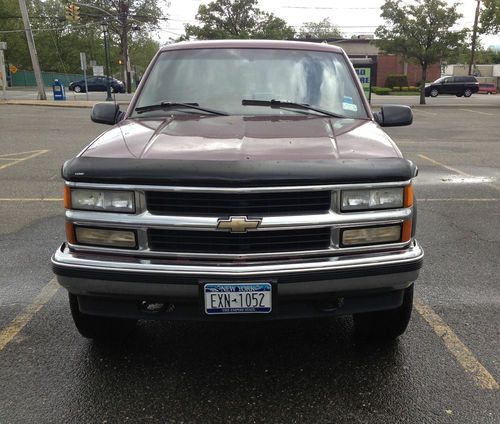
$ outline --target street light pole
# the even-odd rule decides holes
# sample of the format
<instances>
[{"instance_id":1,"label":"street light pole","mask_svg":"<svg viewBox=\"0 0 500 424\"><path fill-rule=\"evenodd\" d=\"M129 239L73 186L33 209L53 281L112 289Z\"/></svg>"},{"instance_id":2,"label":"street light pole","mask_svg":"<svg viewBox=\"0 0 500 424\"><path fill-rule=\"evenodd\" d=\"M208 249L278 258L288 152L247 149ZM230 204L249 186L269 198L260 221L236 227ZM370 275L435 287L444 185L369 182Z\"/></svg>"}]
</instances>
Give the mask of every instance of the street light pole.
<instances>
[{"instance_id":1,"label":"street light pole","mask_svg":"<svg viewBox=\"0 0 500 424\"><path fill-rule=\"evenodd\" d=\"M107 93L106 101L112 101L112 100L109 77L109 56L108 33L108 26L106 22L105 22L101 24L101 28L103 32L104 38L105 60L106 87Z\"/></svg>"}]
</instances>

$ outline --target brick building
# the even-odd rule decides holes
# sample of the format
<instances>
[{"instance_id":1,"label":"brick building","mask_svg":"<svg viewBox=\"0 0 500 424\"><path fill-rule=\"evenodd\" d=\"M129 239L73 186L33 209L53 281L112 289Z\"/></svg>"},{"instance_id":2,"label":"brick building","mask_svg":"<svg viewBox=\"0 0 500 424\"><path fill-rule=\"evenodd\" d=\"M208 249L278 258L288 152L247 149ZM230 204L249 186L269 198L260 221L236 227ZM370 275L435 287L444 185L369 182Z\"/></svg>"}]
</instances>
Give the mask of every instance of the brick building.
<instances>
[{"instance_id":1,"label":"brick building","mask_svg":"<svg viewBox=\"0 0 500 424\"><path fill-rule=\"evenodd\" d=\"M417 65L405 62L401 56L384 54L380 52L378 47L373 43L373 39L367 38L356 38L354 39L337 39L315 40L304 40L302 41L323 42L338 46L344 49L349 57L356 63L360 63L369 64L372 69L372 86L384 87L386 79L389 74L406 74L408 77L408 82L410 86L415 86L421 78L421 67ZM433 81L441 76L441 63L436 63L428 67L427 74L427 81Z\"/></svg>"}]
</instances>

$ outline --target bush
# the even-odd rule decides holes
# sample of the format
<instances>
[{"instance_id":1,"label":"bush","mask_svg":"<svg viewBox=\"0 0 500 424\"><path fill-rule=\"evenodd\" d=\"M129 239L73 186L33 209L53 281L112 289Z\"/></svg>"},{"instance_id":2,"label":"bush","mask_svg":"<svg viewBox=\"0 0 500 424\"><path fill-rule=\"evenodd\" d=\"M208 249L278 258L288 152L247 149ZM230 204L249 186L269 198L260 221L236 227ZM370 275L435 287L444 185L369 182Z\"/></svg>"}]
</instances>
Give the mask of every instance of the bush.
<instances>
[{"instance_id":1,"label":"bush","mask_svg":"<svg viewBox=\"0 0 500 424\"><path fill-rule=\"evenodd\" d=\"M418 91L417 87L413 86L409 86L408 89L410 91Z\"/></svg>"},{"instance_id":2,"label":"bush","mask_svg":"<svg viewBox=\"0 0 500 424\"><path fill-rule=\"evenodd\" d=\"M397 87L408 86L408 80L407 75L403 74L389 74L386 79L385 87L389 88L393 87Z\"/></svg>"},{"instance_id":3,"label":"bush","mask_svg":"<svg viewBox=\"0 0 500 424\"><path fill-rule=\"evenodd\" d=\"M401 91L409 91L409 87L401 87Z\"/></svg>"},{"instance_id":4,"label":"bush","mask_svg":"<svg viewBox=\"0 0 500 424\"><path fill-rule=\"evenodd\" d=\"M373 92L378 95L389 95L391 91L391 89L389 88L378 87L374 87L374 88Z\"/></svg>"},{"instance_id":5,"label":"bush","mask_svg":"<svg viewBox=\"0 0 500 424\"><path fill-rule=\"evenodd\" d=\"M400 91L401 89L401 87L397 86L393 87L392 86L392 91Z\"/></svg>"}]
</instances>

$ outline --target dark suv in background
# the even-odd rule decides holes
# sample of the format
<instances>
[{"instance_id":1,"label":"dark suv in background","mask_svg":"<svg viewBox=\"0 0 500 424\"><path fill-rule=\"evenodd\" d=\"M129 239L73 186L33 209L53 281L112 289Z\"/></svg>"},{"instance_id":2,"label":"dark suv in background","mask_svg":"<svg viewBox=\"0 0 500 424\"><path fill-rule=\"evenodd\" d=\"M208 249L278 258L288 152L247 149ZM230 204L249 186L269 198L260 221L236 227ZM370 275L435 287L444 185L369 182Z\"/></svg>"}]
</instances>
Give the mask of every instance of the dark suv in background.
<instances>
[{"instance_id":1,"label":"dark suv in background","mask_svg":"<svg viewBox=\"0 0 500 424\"><path fill-rule=\"evenodd\" d=\"M479 89L479 84L476 78L472 76L457 76L453 77L442 77L425 87L425 97L436 97L440 94L448 94L455 95L458 97L470 97L473 93L477 93Z\"/></svg>"}]
</instances>

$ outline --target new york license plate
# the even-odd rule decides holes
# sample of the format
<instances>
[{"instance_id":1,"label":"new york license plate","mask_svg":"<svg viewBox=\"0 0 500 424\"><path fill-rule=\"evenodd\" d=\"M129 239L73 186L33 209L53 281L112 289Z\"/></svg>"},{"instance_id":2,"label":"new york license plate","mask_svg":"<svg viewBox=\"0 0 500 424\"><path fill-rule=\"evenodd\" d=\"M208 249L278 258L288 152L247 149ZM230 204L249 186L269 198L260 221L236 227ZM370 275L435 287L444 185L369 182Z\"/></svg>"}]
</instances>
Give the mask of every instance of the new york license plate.
<instances>
[{"instance_id":1,"label":"new york license plate","mask_svg":"<svg viewBox=\"0 0 500 424\"><path fill-rule=\"evenodd\" d=\"M210 315L219 314L235 314L258 313L270 313L272 309L272 287L270 283L206 283L204 286L204 292L205 312Z\"/></svg>"}]
</instances>

